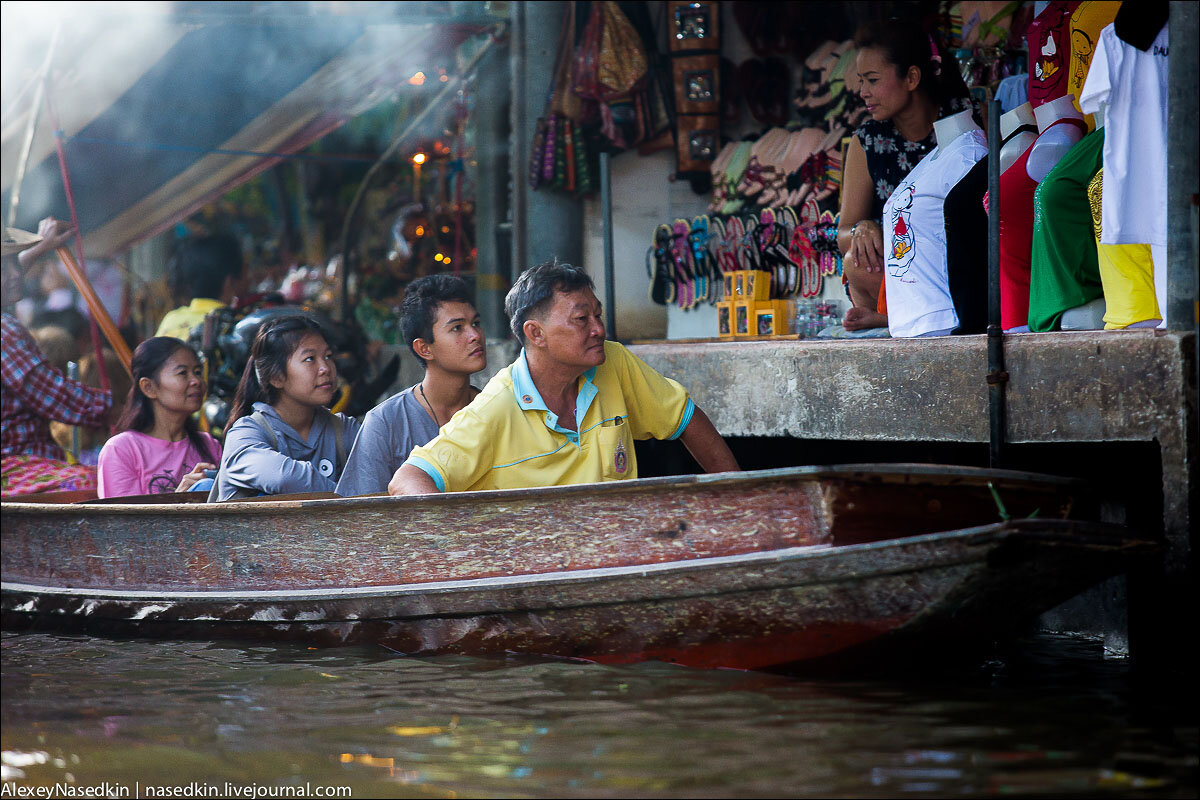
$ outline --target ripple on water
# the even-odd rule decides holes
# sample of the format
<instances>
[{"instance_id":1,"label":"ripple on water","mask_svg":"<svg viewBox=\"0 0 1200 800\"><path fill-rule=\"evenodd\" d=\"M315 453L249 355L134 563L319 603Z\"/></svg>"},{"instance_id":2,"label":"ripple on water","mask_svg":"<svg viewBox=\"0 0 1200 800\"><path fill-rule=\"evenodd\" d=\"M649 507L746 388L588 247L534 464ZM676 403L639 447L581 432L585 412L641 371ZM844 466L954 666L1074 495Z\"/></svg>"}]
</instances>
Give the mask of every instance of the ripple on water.
<instances>
[{"instance_id":1,"label":"ripple on water","mask_svg":"<svg viewBox=\"0 0 1200 800\"><path fill-rule=\"evenodd\" d=\"M69 774L81 785L137 781L176 785L191 781L350 785L357 796L613 796L686 797L809 795L893 796L897 794L1194 796L1196 785L1196 727L1183 702L1186 686L1143 691L1122 662L1106 661L1078 642L1043 636L983 666L906 679L810 680L757 673L694 670L656 663L617 667L532 658L405 658L378 647L312 651L302 646L239 646L224 642L145 642L33 634L2 636L4 781L24 785L51 784Z\"/></svg>"}]
</instances>

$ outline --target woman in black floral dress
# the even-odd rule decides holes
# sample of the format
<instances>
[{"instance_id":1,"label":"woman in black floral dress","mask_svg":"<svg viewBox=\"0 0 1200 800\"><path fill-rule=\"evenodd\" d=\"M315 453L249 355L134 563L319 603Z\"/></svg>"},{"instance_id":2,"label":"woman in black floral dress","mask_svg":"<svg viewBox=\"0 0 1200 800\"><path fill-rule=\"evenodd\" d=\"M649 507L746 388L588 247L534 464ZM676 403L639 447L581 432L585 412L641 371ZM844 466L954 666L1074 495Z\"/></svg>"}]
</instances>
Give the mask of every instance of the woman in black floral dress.
<instances>
[{"instance_id":1,"label":"woman in black floral dress","mask_svg":"<svg viewBox=\"0 0 1200 800\"><path fill-rule=\"evenodd\" d=\"M864 27L856 34L857 69L861 82L860 94L871 117L859 127L850 143L845 162L838 239L844 258L844 277L853 306L844 317L846 330L887 327L886 304L880 302L883 280L883 240L881 224L883 206L898 183L936 144L932 124L940 117L970 107L966 89L952 59L918 23L894 20Z\"/></svg>"}]
</instances>

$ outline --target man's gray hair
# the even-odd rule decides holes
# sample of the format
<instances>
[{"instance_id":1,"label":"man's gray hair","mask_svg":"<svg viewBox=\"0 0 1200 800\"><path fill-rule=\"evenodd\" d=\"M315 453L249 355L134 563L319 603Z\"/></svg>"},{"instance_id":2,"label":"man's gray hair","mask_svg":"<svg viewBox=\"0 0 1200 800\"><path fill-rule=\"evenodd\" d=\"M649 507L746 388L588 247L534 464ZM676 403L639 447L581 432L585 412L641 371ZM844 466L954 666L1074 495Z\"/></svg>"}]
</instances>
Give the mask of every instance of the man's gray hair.
<instances>
[{"instance_id":1,"label":"man's gray hair","mask_svg":"<svg viewBox=\"0 0 1200 800\"><path fill-rule=\"evenodd\" d=\"M555 291L571 292L586 288L595 289L593 281L582 269L555 259L527 269L519 276L505 298L505 310L510 320L510 328L523 347L527 341L522 327L527 320L544 312L552 302Z\"/></svg>"}]
</instances>

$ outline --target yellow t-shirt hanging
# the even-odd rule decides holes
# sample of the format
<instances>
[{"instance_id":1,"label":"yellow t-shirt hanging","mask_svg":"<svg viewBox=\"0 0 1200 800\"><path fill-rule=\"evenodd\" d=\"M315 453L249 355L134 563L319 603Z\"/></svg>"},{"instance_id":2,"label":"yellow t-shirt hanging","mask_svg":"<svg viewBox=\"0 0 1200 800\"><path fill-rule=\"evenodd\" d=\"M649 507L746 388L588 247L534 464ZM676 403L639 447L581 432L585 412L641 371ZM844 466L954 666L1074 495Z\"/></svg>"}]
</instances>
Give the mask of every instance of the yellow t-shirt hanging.
<instances>
[{"instance_id":1,"label":"yellow t-shirt hanging","mask_svg":"<svg viewBox=\"0 0 1200 800\"><path fill-rule=\"evenodd\" d=\"M1101 31L1109 24L1113 22L1122 2L1118 0L1087 0L1079 5L1072 14L1070 24L1070 55L1069 72L1067 78L1067 92L1073 95L1075 108L1079 109L1078 99L1081 93ZM1092 115L1086 113L1085 118L1089 131L1096 127Z\"/></svg>"}]
</instances>

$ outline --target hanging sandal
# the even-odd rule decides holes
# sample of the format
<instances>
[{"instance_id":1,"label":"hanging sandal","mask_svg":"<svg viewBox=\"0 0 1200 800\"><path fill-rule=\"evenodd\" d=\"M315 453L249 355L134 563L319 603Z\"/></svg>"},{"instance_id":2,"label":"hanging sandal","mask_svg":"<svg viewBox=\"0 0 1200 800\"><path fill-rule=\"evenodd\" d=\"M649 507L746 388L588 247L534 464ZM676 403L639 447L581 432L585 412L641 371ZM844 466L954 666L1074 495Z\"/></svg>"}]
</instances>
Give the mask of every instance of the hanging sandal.
<instances>
[{"instance_id":1,"label":"hanging sandal","mask_svg":"<svg viewBox=\"0 0 1200 800\"><path fill-rule=\"evenodd\" d=\"M696 281L694 269L692 268L690 250L687 243L687 234L690 227L685 219L677 219L671 227L672 235L672 242L670 250L673 256L678 288L676 300L679 307L686 310L696 306Z\"/></svg>"},{"instance_id":2,"label":"hanging sandal","mask_svg":"<svg viewBox=\"0 0 1200 800\"><path fill-rule=\"evenodd\" d=\"M651 254L653 258L653 269L651 276L650 296L652 301L661 305L671 304L675 298L675 283L672 260L670 254L671 231L669 225L661 224L656 227L654 234L654 241L647 255L647 265L649 270Z\"/></svg>"},{"instance_id":3,"label":"hanging sandal","mask_svg":"<svg viewBox=\"0 0 1200 800\"><path fill-rule=\"evenodd\" d=\"M700 294L700 300L707 300L711 305L715 303L720 292L719 288L713 288L714 279L718 277L708 248L709 242L709 220L707 216L701 215L693 219L688 237L688 243L692 250L693 262L697 271L698 279L702 281L703 288ZM721 281L717 280L718 286Z\"/></svg>"}]
</instances>

